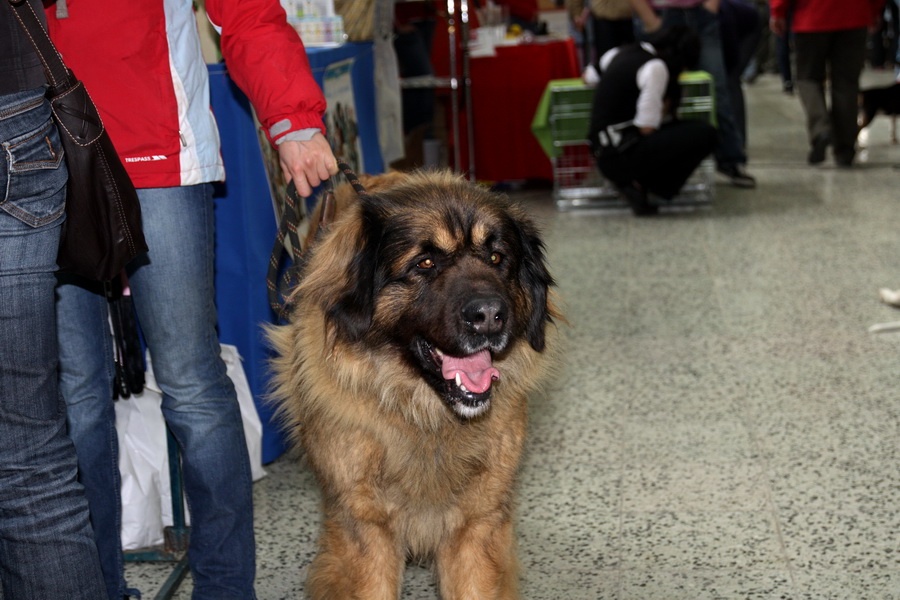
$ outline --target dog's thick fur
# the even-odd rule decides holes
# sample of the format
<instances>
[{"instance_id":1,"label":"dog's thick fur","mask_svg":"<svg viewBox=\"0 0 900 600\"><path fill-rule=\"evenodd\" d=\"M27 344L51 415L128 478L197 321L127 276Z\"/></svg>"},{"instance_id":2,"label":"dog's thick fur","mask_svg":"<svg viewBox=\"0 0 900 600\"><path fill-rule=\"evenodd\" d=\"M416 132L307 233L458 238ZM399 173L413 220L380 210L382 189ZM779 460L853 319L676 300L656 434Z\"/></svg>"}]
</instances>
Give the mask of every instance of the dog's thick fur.
<instances>
[{"instance_id":1,"label":"dog's thick fur","mask_svg":"<svg viewBox=\"0 0 900 600\"><path fill-rule=\"evenodd\" d=\"M443 600L518 598L513 514L515 482L526 433L526 397L540 385L550 371L557 342L551 287L541 240L533 222L510 200L445 171L390 175L363 180L371 194L348 202L349 188L339 191L336 220L307 252L300 282L291 296L293 317L289 324L269 331L277 356L273 364L280 414L294 440L300 445L323 491L324 524L306 585L307 596L315 600L396 600L407 559L433 561Z\"/></svg>"},{"instance_id":2,"label":"dog's thick fur","mask_svg":"<svg viewBox=\"0 0 900 600\"><path fill-rule=\"evenodd\" d=\"M896 120L900 113L900 82L889 86L865 89L860 91L858 124L860 129L867 128L878 114L882 114L890 118L890 138L893 145L898 143Z\"/></svg>"}]
</instances>

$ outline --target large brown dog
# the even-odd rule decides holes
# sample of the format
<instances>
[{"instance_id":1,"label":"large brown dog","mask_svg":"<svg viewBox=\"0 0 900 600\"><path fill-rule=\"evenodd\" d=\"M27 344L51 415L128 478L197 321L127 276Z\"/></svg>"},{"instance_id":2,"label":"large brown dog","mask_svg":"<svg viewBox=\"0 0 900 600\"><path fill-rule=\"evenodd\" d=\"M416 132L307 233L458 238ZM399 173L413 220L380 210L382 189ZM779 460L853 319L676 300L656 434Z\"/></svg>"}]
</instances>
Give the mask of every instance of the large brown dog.
<instances>
[{"instance_id":1,"label":"large brown dog","mask_svg":"<svg viewBox=\"0 0 900 600\"><path fill-rule=\"evenodd\" d=\"M432 560L444 600L516 598L518 577L513 526L514 485L526 434L526 396L537 388L551 367L557 336L551 321L557 314L548 295L552 283L538 231L523 210L504 197L446 172L426 172L365 180L370 194L348 204L344 189L335 222L308 251L300 282L292 294L293 321L269 332L278 356L274 362L277 401L288 430L302 447L323 491L324 524L306 585L307 596L315 600L396 600L407 558Z\"/></svg>"}]
</instances>

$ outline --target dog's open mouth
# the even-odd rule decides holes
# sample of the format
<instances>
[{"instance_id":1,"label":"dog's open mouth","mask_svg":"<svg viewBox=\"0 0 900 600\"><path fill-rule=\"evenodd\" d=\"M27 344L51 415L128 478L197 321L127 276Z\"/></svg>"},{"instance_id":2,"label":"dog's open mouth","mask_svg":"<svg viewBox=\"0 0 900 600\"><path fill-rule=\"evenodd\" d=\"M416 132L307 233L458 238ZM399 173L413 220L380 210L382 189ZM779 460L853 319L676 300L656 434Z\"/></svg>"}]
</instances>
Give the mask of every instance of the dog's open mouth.
<instances>
[{"instance_id":1,"label":"dog's open mouth","mask_svg":"<svg viewBox=\"0 0 900 600\"><path fill-rule=\"evenodd\" d=\"M473 418L482 414L489 409L493 382L500 379L500 371L494 367L490 350L484 349L466 356L458 357L446 353L421 339L418 344L419 355L426 360L431 371L440 372L440 383L438 391L453 411L463 418Z\"/></svg>"},{"instance_id":2,"label":"dog's open mouth","mask_svg":"<svg viewBox=\"0 0 900 600\"><path fill-rule=\"evenodd\" d=\"M455 357L447 355L435 348L434 352L438 359L444 379L448 381L452 380L459 389L464 393L482 394L490 390L492 383L500 378L500 372L493 366L490 351L486 349L465 357Z\"/></svg>"}]
</instances>

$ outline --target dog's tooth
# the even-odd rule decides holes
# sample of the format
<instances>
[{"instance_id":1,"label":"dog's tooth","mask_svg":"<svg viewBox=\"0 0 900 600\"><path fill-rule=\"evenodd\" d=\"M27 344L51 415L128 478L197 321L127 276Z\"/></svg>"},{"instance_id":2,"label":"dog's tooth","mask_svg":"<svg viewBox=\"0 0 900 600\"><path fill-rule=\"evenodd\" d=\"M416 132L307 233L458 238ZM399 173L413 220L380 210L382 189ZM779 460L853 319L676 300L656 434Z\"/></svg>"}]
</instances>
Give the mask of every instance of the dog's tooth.
<instances>
[{"instance_id":1,"label":"dog's tooth","mask_svg":"<svg viewBox=\"0 0 900 600\"><path fill-rule=\"evenodd\" d=\"M461 375L458 371L455 376L455 383L460 390L465 393L468 393L468 389L466 387L462 382Z\"/></svg>"}]
</instances>

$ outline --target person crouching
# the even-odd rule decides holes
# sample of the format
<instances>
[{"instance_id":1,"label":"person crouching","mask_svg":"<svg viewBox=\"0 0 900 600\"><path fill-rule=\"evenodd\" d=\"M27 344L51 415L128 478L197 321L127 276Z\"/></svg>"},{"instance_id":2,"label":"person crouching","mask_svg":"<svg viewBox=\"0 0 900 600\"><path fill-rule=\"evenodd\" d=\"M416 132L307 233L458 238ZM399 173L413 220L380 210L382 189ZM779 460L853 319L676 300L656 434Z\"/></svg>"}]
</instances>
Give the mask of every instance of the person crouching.
<instances>
[{"instance_id":1,"label":"person crouching","mask_svg":"<svg viewBox=\"0 0 900 600\"><path fill-rule=\"evenodd\" d=\"M636 216L654 215L661 204L674 198L703 159L713 151L717 140L716 128L709 123L699 120L681 120L675 117L682 93L677 77L681 72L696 65L701 50L697 35L684 26L673 26L656 32L648 41L630 44L611 49L599 60L600 76L594 95L589 134L590 144L599 169L627 200Z\"/></svg>"}]
</instances>

